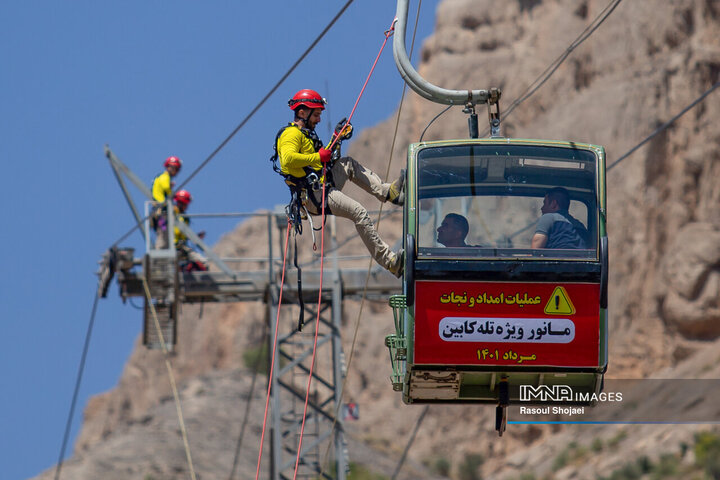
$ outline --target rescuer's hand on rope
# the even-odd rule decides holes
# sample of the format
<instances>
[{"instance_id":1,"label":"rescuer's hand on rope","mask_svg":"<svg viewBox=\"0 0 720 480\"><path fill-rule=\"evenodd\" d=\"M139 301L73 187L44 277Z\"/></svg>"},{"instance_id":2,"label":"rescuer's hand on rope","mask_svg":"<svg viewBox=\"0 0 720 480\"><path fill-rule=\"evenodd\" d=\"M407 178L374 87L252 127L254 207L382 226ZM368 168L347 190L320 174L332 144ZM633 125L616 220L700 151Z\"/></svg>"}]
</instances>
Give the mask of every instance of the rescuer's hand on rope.
<instances>
[{"instance_id":1,"label":"rescuer's hand on rope","mask_svg":"<svg viewBox=\"0 0 720 480\"><path fill-rule=\"evenodd\" d=\"M319 153L321 162L325 164L330 162L332 156L332 152L331 151L324 148L321 148L318 153Z\"/></svg>"},{"instance_id":2,"label":"rescuer's hand on rope","mask_svg":"<svg viewBox=\"0 0 720 480\"><path fill-rule=\"evenodd\" d=\"M347 123L347 118L344 118L338 122L336 126L334 131L335 135L339 137L339 139L344 140L350 139L352 137L353 129L352 125L348 121Z\"/></svg>"}]
</instances>

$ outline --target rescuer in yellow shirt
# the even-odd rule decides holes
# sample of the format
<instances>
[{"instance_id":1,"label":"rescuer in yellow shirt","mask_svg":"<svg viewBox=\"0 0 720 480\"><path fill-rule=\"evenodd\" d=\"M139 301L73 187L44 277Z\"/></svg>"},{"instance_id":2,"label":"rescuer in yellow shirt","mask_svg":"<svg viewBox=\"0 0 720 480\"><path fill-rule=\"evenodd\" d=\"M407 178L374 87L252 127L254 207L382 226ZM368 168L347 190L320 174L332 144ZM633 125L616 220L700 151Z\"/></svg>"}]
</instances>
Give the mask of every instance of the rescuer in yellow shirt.
<instances>
[{"instance_id":1,"label":"rescuer in yellow shirt","mask_svg":"<svg viewBox=\"0 0 720 480\"><path fill-rule=\"evenodd\" d=\"M296 93L288 103L294 114L294 121L281 131L276 139L276 156L272 159L279 160L279 171L286 179L286 183L307 201L303 203L311 215L321 215L322 201L322 181L327 182L326 195L326 212L352 220L361 239L375 260L383 267L398 277L402 274L402 252L394 252L379 236L365 208L358 202L346 195L341 191L348 179L381 201L400 205L404 204L404 171L394 183L383 183L379 176L350 157L343 157L333 161L331 151L325 148L315 132L316 125L320 122L326 101L315 90L305 89ZM336 135L348 138L352 127L340 123L336 129ZM321 178L323 163L328 164L327 179Z\"/></svg>"},{"instance_id":2,"label":"rescuer in yellow shirt","mask_svg":"<svg viewBox=\"0 0 720 480\"><path fill-rule=\"evenodd\" d=\"M165 171L154 178L152 186L152 193L154 201L158 203L158 207L153 213L152 221L153 227L156 233L155 249L164 249L168 248L167 223L165 204L166 198L172 196L172 188L175 184L171 179L178 173L182 166L182 162L178 157L170 156L164 162Z\"/></svg>"}]
</instances>

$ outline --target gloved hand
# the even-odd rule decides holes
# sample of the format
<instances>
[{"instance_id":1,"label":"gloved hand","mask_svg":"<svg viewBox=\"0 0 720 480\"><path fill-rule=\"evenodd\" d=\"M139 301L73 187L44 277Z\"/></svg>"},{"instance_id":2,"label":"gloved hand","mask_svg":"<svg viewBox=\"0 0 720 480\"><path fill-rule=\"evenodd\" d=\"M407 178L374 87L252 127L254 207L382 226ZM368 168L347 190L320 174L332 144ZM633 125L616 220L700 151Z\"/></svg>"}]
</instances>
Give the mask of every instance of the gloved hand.
<instances>
[{"instance_id":1,"label":"gloved hand","mask_svg":"<svg viewBox=\"0 0 720 480\"><path fill-rule=\"evenodd\" d=\"M347 122L347 118L344 118L338 122L335 128L334 132L337 137L342 131L342 136L340 137L342 140L346 140L352 138L353 128L351 124ZM343 129L347 123L347 127L343 130Z\"/></svg>"},{"instance_id":2,"label":"gloved hand","mask_svg":"<svg viewBox=\"0 0 720 480\"><path fill-rule=\"evenodd\" d=\"M325 164L331 161L332 152L331 151L324 148L321 148L318 153L319 153L321 162Z\"/></svg>"}]
</instances>

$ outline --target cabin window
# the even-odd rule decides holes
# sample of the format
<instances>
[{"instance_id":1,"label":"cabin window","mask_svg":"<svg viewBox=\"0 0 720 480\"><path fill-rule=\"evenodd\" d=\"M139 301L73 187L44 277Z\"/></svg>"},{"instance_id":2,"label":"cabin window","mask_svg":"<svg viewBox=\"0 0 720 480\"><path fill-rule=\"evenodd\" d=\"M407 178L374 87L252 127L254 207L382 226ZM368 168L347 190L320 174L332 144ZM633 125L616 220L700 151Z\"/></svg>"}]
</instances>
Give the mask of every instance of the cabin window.
<instances>
[{"instance_id":1,"label":"cabin window","mask_svg":"<svg viewBox=\"0 0 720 480\"><path fill-rule=\"evenodd\" d=\"M523 257L534 259L556 258L570 260L597 260L598 222L596 182L596 154L589 150L543 146L497 145L466 145L427 147L417 153L418 190L416 221L419 258L434 257L479 257L492 258ZM559 198L567 194L568 208L550 212L556 214L545 218L539 227L544 198L550 189L561 187ZM551 225L547 236L553 248L533 248L532 239L538 229L544 226ZM558 208L562 200L549 209Z\"/></svg>"}]
</instances>

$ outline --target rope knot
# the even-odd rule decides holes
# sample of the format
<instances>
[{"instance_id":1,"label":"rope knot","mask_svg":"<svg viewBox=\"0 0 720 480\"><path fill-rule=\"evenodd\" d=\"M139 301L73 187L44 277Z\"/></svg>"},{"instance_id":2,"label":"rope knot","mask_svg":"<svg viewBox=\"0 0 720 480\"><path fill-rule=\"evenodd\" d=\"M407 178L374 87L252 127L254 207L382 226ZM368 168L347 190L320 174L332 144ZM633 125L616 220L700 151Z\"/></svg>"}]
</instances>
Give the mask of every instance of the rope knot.
<instances>
[{"instance_id":1,"label":"rope knot","mask_svg":"<svg viewBox=\"0 0 720 480\"><path fill-rule=\"evenodd\" d=\"M395 25L397 23L398 19L399 18L395 17L389 29L384 32L385 37L388 38L394 33Z\"/></svg>"}]
</instances>

